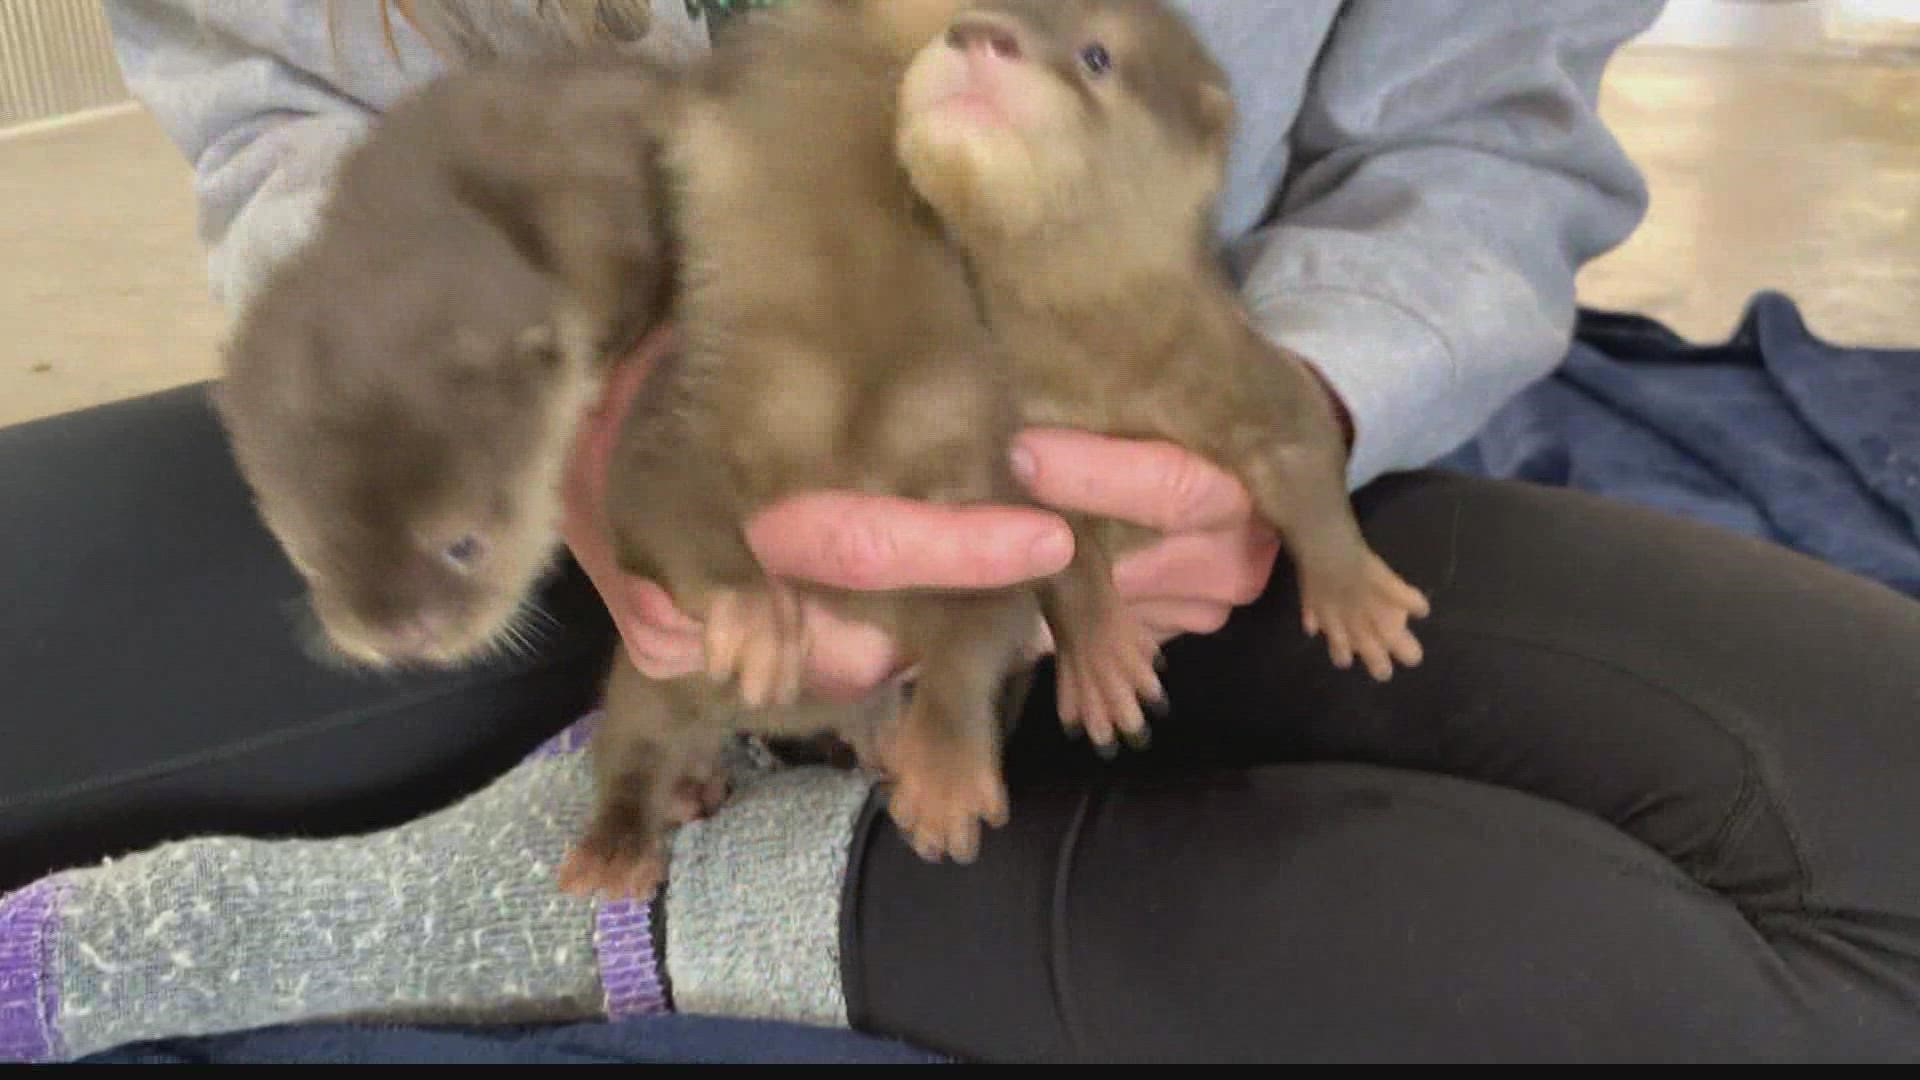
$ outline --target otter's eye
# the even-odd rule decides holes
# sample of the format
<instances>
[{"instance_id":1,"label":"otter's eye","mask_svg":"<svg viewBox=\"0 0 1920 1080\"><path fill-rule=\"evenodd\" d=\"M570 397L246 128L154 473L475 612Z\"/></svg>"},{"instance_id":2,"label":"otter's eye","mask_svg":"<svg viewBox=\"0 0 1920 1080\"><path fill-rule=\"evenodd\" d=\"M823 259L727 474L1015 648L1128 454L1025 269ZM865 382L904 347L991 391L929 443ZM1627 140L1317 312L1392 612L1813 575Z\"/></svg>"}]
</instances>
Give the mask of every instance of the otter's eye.
<instances>
[{"instance_id":1,"label":"otter's eye","mask_svg":"<svg viewBox=\"0 0 1920 1080\"><path fill-rule=\"evenodd\" d=\"M483 553L483 544L477 536L468 535L460 538L448 546L443 553L447 561L457 569L464 570L470 569L480 558Z\"/></svg>"},{"instance_id":2,"label":"otter's eye","mask_svg":"<svg viewBox=\"0 0 1920 1080\"><path fill-rule=\"evenodd\" d=\"M1089 74L1097 77L1105 74L1112 68L1112 58L1105 45L1095 42L1084 47L1080 54L1080 61Z\"/></svg>"}]
</instances>

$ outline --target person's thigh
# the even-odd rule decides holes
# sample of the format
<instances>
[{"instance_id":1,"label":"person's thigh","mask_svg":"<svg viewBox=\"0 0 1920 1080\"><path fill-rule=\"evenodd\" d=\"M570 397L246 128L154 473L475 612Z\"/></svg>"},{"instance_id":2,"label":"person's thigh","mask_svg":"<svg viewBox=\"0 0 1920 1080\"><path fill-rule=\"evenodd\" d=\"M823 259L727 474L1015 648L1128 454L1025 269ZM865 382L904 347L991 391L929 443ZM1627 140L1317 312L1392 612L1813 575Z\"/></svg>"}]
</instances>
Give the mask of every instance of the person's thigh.
<instances>
[{"instance_id":1,"label":"person's thigh","mask_svg":"<svg viewBox=\"0 0 1920 1080\"><path fill-rule=\"evenodd\" d=\"M854 1025L968 1059L995 1061L1390 1061L1423 1062L1911 1060L1920 1053L1920 1020L1887 987L1854 980L1807 941L1770 938L1717 894L1696 884L1659 855L1592 817L1533 796L1447 777L1348 764L1294 764L1019 788L1012 819L971 867L925 864L880 812L866 817L849 879L843 961Z\"/></svg>"},{"instance_id":2,"label":"person's thigh","mask_svg":"<svg viewBox=\"0 0 1920 1080\"><path fill-rule=\"evenodd\" d=\"M1352 762L1457 778L1538 797L1619 832L1715 894L1789 966L1778 975L1829 1010L1857 1000L1862 1017L1920 1026L1920 741L1920 602L1783 549L1687 521L1572 492L1432 473L1387 479L1360 495L1361 518L1380 554L1434 599L1434 615L1417 625L1428 659L1385 684L1331 668L1322 643L1301 634L1292 576L1282 568L1268 594L1215 635L1173 643L1166 678L1173 714L1155 725L1153 749L1106 764L1061 740L1043 677L1010 748L1010 773L1029 782L1052 775L1135 777L1265 762Z\"/></svg>"},{"instance_id":3,"label":"person's thigh","mask_svg":"<svg viewBox=\"0 0 1920 1080\"><path fill-rule=\"evenodd\" d=\"M1084 751L1061 751L1043 677L1013 743L1015 771L1149 771L1175 764L1229 765L1269 761L1346 760L1441 773L1528 792L1592 814L1666 855L1699 882L1729 895L1753 914L1821 912L1920 918L1920 783L1920 602L1765 542L1574 492L1428 472L1383 481L1359 496L1363 524L1381 555L1433 598L1433 616L1416 624L1427 660L1384 684L1331 667L1322 643L1302 635L1291 576L1282 567L1267 595L1214 636L1177 640L1167 651L1172 715L1154 727L1154 751L1103 766Z\"/></svg>"},{"instance_id":4,"label":"person's thigh","mask_svg":"<svg viewBox=\"0 0 1920 1080\"><path fill-rule=\"evenodd\" d=\"M543 603L556 622L533 655L453 673L395 677L353 673L314 659L302 638L299 582L261 525L201 385L0 429L0 746L0 891L51 870L201 832L326 835L396 824L477 787L593 704L613 636L603 610L584 577L570 569L547 589Z\"/></svg>"}]
</instances>

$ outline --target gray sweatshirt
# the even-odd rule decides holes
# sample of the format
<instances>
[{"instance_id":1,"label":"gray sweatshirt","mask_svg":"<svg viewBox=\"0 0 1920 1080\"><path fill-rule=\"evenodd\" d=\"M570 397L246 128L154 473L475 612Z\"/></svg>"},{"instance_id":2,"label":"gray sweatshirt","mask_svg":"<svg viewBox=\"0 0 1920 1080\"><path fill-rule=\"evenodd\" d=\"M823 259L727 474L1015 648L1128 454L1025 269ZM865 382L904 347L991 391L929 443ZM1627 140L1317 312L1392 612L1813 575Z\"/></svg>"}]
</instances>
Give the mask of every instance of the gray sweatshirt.
<instances>
[{"instance_id":1,"label":"gray sweatshirt","mask_svg":"<svg viewBox=\"0 0 1920 1080\"><path fill-rule=\"evenodd\" d=\"M1179 0L1230 74L1242 113L1217 226L1249 308L1266 333L1315 362L1352 411L1357 435L1348 481L1356 487L1385 472L1424 466L1470 437L1502 403L1553 368L1569 343L1577 269L1624 239L1646 212L1644 181L1595 114L1599 80L1614 50L1656 18L1663 0ZM269 265L308 236L334 164L396 98L443 70L428 44L396 19L397 61L383 40L375 0L346 0L330 29L322 0L105 0L126 79L191 162L214 294L232 311L243 305ZM686 0L653 0L656 27L639 51L698 52L708 37Z\"/></svg>"}]
</instances>

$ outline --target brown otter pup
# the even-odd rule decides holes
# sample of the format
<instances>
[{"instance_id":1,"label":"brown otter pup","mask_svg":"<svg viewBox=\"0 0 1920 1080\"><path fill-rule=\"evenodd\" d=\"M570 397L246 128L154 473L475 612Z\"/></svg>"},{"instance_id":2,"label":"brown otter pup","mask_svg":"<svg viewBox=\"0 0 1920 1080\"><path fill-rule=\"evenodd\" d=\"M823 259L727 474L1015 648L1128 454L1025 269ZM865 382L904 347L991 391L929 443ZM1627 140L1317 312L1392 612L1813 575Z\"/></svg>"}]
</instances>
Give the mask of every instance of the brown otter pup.
<instances>
[{"instance_id":1,"label":"brown otter pup","mask_svg":"<svg viewBox=\"0 0 1920 1080\"><path fill-rule=\"evenodd\" d=\"M713 686L636 688L620 709L624 745L649 747L608 788L621 793L620 812L598 817L573 864L585 884L649 879L675 815L672 794L662 795L661 760L687 763L666 771L699 775L722 735L737 729L791 733L794 716L846 717L801 698L805 648L797 598L803 592L890 633L920 668L903 713L881 733L877 753L893 781L889 809L923 857L973 859L981 826L1006 819L995 702L1039 619L1033 588L851 592L778 582L765 573L747 543L746 525L757 512L787 496L824 487L947 502L1003 502L1020 497L1007 457L1016 419L1002 355L982 322L961 259L913 193L894 152L896 90L913 51L936 30L925 5L849 0L756 12L734 27L687 86L663 156L681 258L677 318L685 346L676 361L653 374L613 457L607 511L624 569L662 584L681 609L705 622L709 672L690 680Z\"/></svg>"},{"instance_id":2,"label":"brown otter pup","mask_svg":"<svg viewBox=\"0 0 1920 1080\"><path fill-rule=\"evenodd\" d=\"M312 241L277 265L236 326L214 396L238 463L268 527L303 577L323 645L343 660L377 667L457 664L520 641L527 598L558 552L559 478L582 409L600 387L605 354L660 318L671 279L671 246L654 177L651 125L657 112L633 104L659 95L664 75L638 61L576 58L482 68L436 83L393 108L366 141L344 158ZM554 275L562 263L597 267L596 277Z\"/></svg>"},{"instance_id":3,"label":"brown otter pup","mask_svg":"<svg viewBox=\"0 0 1920 1080\"><path fill-rule=\"evenodd\" d=\"M1201 454L1236 475L1282 538L1299 574L1304 629L1325 636L1335 664L1347 668L1356 653L1377 679L1422 658L1407 620L1427 614L1428 602L1370 551L1344 488L1344 437L1304 361L1267 341L1252 327L1210 247L1212 204L1223 182L1234 111L1225 76L1184 19L1158 0L981 0L953 19L944 38L921 51L903 83L899 151L916 187L970 257L993 333L1012 358L1023 424L1079 427L1118 436L1169 440ZM1151 537L1115 521L1075 520L1077 558L1065 575L1079 587L1048 593L1047 613L1058 643L1061 716L1102 740L1144 728L1138 690L1122 667L1085 660L1143 633L1127 619L1109 582L1112 558Z\"/></svg>"}]
</instances>

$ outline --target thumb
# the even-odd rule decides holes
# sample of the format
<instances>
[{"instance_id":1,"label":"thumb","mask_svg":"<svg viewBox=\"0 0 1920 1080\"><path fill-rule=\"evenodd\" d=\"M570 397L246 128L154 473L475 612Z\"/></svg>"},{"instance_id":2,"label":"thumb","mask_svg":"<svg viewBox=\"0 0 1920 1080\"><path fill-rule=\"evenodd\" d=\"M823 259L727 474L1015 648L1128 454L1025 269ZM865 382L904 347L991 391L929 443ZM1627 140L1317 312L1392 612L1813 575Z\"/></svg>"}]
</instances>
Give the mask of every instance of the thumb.
<instances>
[{"instance_id":1,"label":"thumb","mask_svg":"<svg viewBox=\"0 0 1920 1080\"><path fill-rule=\"evenodd\" d=\"M1072 532L1061 518L1043 510L1015 507L950 505L850 492L820 492L794 496L760 513L749 527L749 541L766 570L773 575L858 591L916 588L994 588L1011 586L1060 572L1072 558Z\"/></svg>"},{"instance_id":2,"label":"thumb","mask_svg":"<svg viewBox=\"0 0 1920 1080\"><path fill-rule=\"evenodd\" d=\"M1034 428L1020 434L1014 450L1015 471L1033 496L1046 505L1091 515L1121 519L1169 533L1218 530L1246 521L1252 514L1251 501L1239 480L1207 459L1170 442L1120 438L1067 429Z\"/></svg>"}]
</instances>

